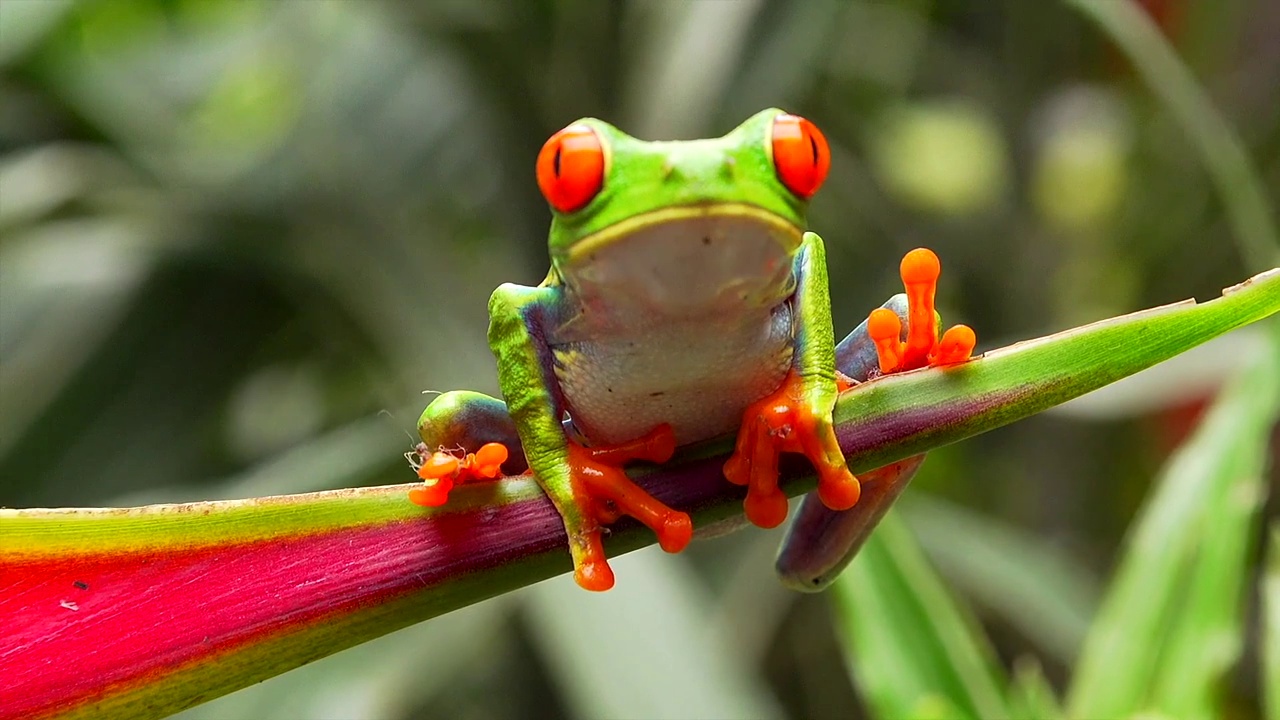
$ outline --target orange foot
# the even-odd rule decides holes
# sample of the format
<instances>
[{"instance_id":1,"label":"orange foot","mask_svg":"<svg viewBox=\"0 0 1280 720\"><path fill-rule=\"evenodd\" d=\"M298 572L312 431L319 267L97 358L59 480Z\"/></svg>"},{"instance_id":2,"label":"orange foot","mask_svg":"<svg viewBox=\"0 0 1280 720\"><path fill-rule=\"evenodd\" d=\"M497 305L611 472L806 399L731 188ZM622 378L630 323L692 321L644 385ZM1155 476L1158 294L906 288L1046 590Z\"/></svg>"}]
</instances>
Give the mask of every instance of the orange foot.
<instances>
[{"instance_id":1,"label":"orange foot","mask_svg":"<svg viewBox=\"0 0 1280 720\"><path fill-rule=\"evenodd\" d=\"M565 513L577 583L586 590L605 591L614 585L614 575L607 561L601 539L601 526L610 524L623 515L629 515L653 530L663 550L673 554L685 548L692 538L693 528L690 518L686 513L673 510L636 485L622 470L622 465L631 460L641 459L661 464L670 459L675 449L675 436L670 425L663 424L637 440L619 445L587 448L570 441L568 445L568 462L578 513Z\"/></svg>"},{"instance_id":2,"label":"orange foot","mask_svg":"<svg viewBox=\"0 0 1280 720\"><path fill-rule=\"evenodd\" d=\"M508 449L500 443L488 443L482 446L474 453L465 453L461 458L456 454L443 450L431 451L421 442L417 448L406 455L414 466L419 478L423 480L423 485L409 490L409 501L422 506L439 507L447 503L448 495L455 484L474 479L493 479L499 475L501 466L508 458Z\"/></svg>"},{"instance_id":3,"label":"orange foot","mask_svg":"<svg viewBox=\"0 0 1280 720\"><path fill-rule=\"evenodd\" d=\"M881 373L885 374L915 369L926 366L939 366L963 362L971 356L976 340L973 330L964 325L953 326L938 339L938 323L934 304L937 280L940 273L940 262L933 252L924 248L917 248L906 254L899 267L908 298L908 325L905 342L901 339L902 331L900 318L892 311L884 307L872 311L868 321L868 334L876 344Z\"/></svg>"},{"instance_id":4,"label":"orange foot","mask_svg":"<svg viewBox=\"0 0 1280 720\"><path fill-rule=\"evenodd\" d=\"M824 403L815 403L812 396L822 391L805 384L796 372L792 371L776 391L748 407L738 435L734 453L724 466L724 475L732 482L749 487L744 507L747 518L755 525L765 528L777 527L787 515L787 498L778 488L778 457L781 452L803 453L819 473L819 496L825 505L836 510L848 509L856 503L860 495L860 484L848 469L834 432L830 407L817 411ZM846 389L850 383L842 378L837 380L837 390Z\"/></svg>"}]
</instances>

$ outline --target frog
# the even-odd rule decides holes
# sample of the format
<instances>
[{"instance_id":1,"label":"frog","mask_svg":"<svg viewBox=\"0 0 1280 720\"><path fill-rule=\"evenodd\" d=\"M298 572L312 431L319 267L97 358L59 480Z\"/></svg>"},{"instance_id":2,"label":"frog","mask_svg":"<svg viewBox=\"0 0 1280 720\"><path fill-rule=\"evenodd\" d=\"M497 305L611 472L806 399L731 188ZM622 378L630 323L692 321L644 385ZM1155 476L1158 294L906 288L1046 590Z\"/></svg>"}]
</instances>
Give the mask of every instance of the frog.
<instances>
[{"instance_id":1,"label":"frog","mask_svg":"<svg viewBox=\"0 0 1280 720\"><path fill-rule=\"evenodd\" d=\"M840 394L868 376L963 362L971 357L976 337L967 326L957 325L942 333L933 302L940 268L936 254L921 247L906 254L899 269L907 292L892 297L840 343L835 343L825 245L807 226L807 209L829 173L832 152L823 132L803 116L772 108L760 111L720 138L674 141L640 140L597 118L578 119L552 135L537 154L534 174L552 215L548 241L550 269L540 285L501 284L490 297L488 341L496 360L501 399L468 390L436 395L418 419L420 441L408 455L423 483L409 491L409 500L429 508L445 504L455 483L496 478L514 463L533 475L562 517L577 584L590 591L606 591L616 583L603 546L603 533L624 514L650 528L662 549L673 554L686 548L695 532L689 514L665 505L628 477L624 466L632 461L665 464L680 447L735 433L734 450L722 467L726 481L747 487L742 509L747 520L762 528L778 527L788 516L788 501L778 484L780 453L798 453L809 460L818 478L813 510L836 519L858 504L862 486L848 467L833 429L833 410Z\"/></svg>"}]
</instances>

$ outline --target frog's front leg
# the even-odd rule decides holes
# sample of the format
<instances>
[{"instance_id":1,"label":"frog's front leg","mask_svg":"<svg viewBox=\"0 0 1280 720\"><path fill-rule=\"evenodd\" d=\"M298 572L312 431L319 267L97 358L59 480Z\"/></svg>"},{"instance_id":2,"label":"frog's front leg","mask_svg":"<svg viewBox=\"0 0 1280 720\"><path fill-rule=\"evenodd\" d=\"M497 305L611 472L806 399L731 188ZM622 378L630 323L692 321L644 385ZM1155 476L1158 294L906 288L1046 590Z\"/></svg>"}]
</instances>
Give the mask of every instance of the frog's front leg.
<instances>
[{"instance_id":1,"label":"frog's front leg","mask_svg":"<svg viewBox=\"0 0 1280 720\"><path fill-rule=\"evenodd\" d=\"M849 472L834 432L832 413L839 391L849 384L837 374L825 250L820 236L806 232L795 261L796 288L793 299L794 347L790 372L776 391L747 407L733 454L724 467L724 475L734 483L749 486L744 508L750 522L765 528L778 526L787 515L787 498L777 487L779 452L802 452L817 469L819 477L818 495L826 506L839 511L854 506L860 495L859 481Z\"/></svg>"},{"instance_id":2,"label":"frog's front leg","mask_svg":"<svg viewBox=\"0 0 1280 720\"><path fill-rule=\"evenodd\" d=\"M624 514L634 517L654 531L662 548L668 552L680 552L692 538L692 524L688 514L670 509L631 481L622 469L623 463L636 459L662 463L671 458L675 448L674 432L666 424L630 443L606 447L584 447L566 435L563 423L565 405L554 370L554 359L545 334L562 302L558 287L531 288L504 283L491 296L489 339L498 361L499 380L530 469L558 509L564 521L578 584L586 589L599 591L611 588L615 580L603 550L601 528Z\"/></svg>"}]
</instances>

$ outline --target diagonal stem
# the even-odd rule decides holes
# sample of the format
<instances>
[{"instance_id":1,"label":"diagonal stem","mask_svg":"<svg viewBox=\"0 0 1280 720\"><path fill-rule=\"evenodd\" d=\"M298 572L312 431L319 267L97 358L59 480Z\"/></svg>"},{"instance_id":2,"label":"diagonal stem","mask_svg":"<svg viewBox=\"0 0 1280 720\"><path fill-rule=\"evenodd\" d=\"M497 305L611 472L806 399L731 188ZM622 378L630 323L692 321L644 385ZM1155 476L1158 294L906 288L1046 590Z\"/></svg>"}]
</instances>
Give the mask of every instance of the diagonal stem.
<instances>
[{"instance_id":1,"label":"diagonal stem","mask_svg":"<svg viewBox=\"0 0 1280 720\"><path fill-rule=\"evenodd\" d=\"M405 484L245 500L127 508L0 510L0 718L166 715L402 627L570 570L563 525L551 504L527 476L460 487L445 509L424 509L407 502ZM1229 290L1225 297L1204 304L1182 303L1113 319L991 352L963 366L915 371L862 384L843 394L836 410L837 436L853 471L861 472L1013 422L1154 364L1225 332L1280 311L1279 269ZM663 467L637 467L636 480L669 505L692 512L697 528L740 517L744 490L723 480L720 467L731 446L727 440L686 448ZM614 554L651 544L653 536L632 523L618 523L608 543ZM801 461L782 465L782 488L792 496L814 487L810 469ZM853 511L874 512L882 509L867 501ZM870 487L867 498L896 496Z\"/></svg>"}]
</instances>

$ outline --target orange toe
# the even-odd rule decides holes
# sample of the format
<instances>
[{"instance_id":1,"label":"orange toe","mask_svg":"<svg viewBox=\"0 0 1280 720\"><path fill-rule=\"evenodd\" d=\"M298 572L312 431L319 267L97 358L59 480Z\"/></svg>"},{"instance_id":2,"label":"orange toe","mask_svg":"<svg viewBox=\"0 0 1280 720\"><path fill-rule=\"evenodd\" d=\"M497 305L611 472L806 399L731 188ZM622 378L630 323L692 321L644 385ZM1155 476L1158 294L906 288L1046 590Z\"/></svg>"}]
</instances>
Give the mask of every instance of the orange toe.
<instances>
[{"instance_id":1,"label":"orange toe","mask_svg":"<svg viewBox=\"0 0 1280 720\"><path fill-rule=\"evenodd\" d=\"M661 548L668 553L677 553L683 550L691 541L693 534L693 526L690 518L686 513L672 511L665 517L661 526L655 530Z\"/></svg>"},{"instance_id":2,"label":"orange toe","mask_svg":"<svg viewBox=\"0 0 1280 720\"><path fill-rule=\"evenodd\" d=\"M859 481L850 473L846 479L819 483L818 494L824 505L830 509L840 511L852 508L860 498L861 489Z\"/></svg>"},{"instance_id":3,"label":"orange toe","mask_svg":"<svg viewBox=\"0 0 1280 720\"><path fill-rule=\"evenodd\" d=\"M417 470L417 474L420 479L427 480L450 477L456 473L460 465L459 459L449 453L441 452L435 452L423 462Z\"/></svg>"},{"instance_id":4,"label":"orange toe","mask_svg":"<svg viewBox=\"0 0 1280 720\"><path fill-rule=\"evenodd\" d=\"M916 248L906 254L900 264L900 276L907 285L936 283L941 271L940 262L936 254L927 248Z\"/></svg>"},{"instance_id":5,"label":"orange toe","mask_svg":"<svg viewBox=\"0 0 1280 720\"><path fill-rule=\"evenodd\" d=\"M580 563L575 569L574 576L578 585L587 590L597 592L603 592L611 589L615 583L615 576L606 560L602 559Z\"/></svg>"},{"instance_id":6,"label":"orange toe","mask_svg":"<svg viewBox=\"0 0 1280 720\"><path fill-rule=\"evenodd\" d=\"M775 489L772 493L749 493L744 502L744 512L750 522L758 527L769 529L779 526L785 519L788 513L788 505L786 496L780 491Z\"/></svg>"},{"instance_id":7,"label":"orange toe","mask_svg":"<svg viewBox=\"0 0 1280 720\"><path fill-rule=\"evenodd\" d=\"M900 266L900 273L908 299L908 320L905 344L899 369L909 370L925 366L928 354L937 343L937 333L935 304L936 286L940 271L940 264L936 255L928 249L918 248L907 253Z\"/></svg>"},{"instance_id":8,"label":"orange toe","mask_svg":"<svg viewBox=\"0 0 1280 720\"><path fill-rule=\"evenodd\" d=\"M423 485L412 488L408 494L410 501L417 505L427 507L440 507L447 503L448 495L454 484L451 478L445 477L443 478L426 480Z\"/></svg>"},{"instance_id":9,"label":"orange toe","mask_svg":"<svg viewBox=\"0 0 1280 720\"><path fill-rule=\"evenodd\" d=\"M886 308L878 308L870 313L867 323L867 332L876 347L881 373L886 374L896 371L901 365L904 345L901 339L902 328L901 321L896 313Z\"/></svg>"},{"instance_id":10,"label":"orange toe","mask_svg":"<svg viewBox=\"0 0 1280 720\"><path fill-rule=\"evenodd\" d=\"M509 458L509 452L504 444L492 442L480 447L473 455L468 455L470 470L477 478L492 479L498 477L501 472L501 465Z\"/></svg>"},{"instance_id":11,"label":"orange toe","mask_svg":"<svg viewBox=\"0 0 1280 720\"><path fill-rule=\"evenodd\" d=\"M976 335L972 329L965 325L956 325L946 331L936 347L929 357L929 365L934 366L946 365L962 362L969 359L976 344Z\"/></svg>"}]
</instances>

